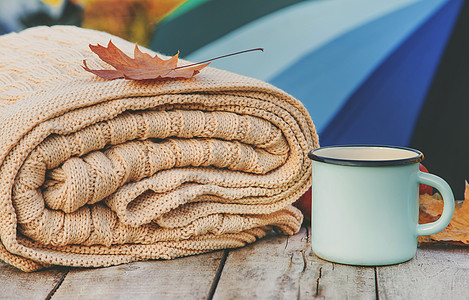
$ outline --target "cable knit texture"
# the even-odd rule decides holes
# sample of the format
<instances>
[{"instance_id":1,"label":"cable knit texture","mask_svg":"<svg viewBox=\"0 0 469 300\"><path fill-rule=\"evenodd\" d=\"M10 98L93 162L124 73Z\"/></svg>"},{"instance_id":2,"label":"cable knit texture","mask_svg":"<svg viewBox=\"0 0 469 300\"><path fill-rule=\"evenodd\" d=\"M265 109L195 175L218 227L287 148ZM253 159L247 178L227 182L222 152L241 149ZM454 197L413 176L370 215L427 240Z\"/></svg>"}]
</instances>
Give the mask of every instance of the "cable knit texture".
<instances>
[{"instance_id":1,"label":"cable knit texture","mask_svg":"<svg viewBox=\"0 0 469 300\"><path fill-rule=\"evenodd\" d=\"M272 230L290 235L298 231L302 221L301 213L290 205L311 186L311 164L307 156L308 151L318 146L318 137L308 113L299 101L267 83L213 68L207 68L193 78L184 80L107 81L83 70L82 62L85 58L91 68L110 68L88 49L89 43L106 45L110 40L131 56L134 45L107 33L68 26L34 28L0 37L0 259L25 271L32 271L53 265L92 267L106 266L147 259L167 259L221 249L240 247L257 240Z\"/></svg>"}]
</instances>

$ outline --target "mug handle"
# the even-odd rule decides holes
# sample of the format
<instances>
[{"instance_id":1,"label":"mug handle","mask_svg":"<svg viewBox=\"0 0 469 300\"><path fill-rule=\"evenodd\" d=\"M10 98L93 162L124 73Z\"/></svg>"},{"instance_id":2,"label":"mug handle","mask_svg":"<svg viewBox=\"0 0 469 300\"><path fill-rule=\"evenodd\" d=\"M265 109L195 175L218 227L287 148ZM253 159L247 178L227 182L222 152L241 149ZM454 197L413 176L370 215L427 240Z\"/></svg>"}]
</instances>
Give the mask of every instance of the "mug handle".
<instances>
[{"instance_id":1,"label":"mug handle","mask_svg":"<svg viewBox=\"0 0 469 300\"><path fill-rule=\"evenodd\" d=\"M418 182L424 184L429 185L435 188L439 191L442 196L444 202L443 211L440 217L437 221L425 224L417 224L417 235L430 235L435 234L445 229L449 224L453 214L455 205L454 201L454 197L451 189L447 182L441 178L435 175L418 171Z\"/></svg>"}]
</instances>

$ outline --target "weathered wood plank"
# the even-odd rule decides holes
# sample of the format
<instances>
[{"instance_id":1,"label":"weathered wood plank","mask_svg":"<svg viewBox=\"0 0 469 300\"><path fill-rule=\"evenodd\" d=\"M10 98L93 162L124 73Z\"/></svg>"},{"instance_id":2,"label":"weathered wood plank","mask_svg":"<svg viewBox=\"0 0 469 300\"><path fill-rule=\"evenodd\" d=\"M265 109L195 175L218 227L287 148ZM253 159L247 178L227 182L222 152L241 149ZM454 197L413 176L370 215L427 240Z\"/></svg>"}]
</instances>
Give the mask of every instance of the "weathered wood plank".
<instances>
[{"instance_id":1,"label":"weathered wood plank","mask_svg":"<svg viewBox=\"0 0 469 300\"><path fill-rule=\"evenodd\" d=\"M326 299L376 299L375 280L375 275L374 268L370 267L356 267L337 264L324 264L320 269L320 277L317 281L317 298ZM303 299L307 299L309 297L300 297Z\"/></svg>"},{"instance_id":2,"label":"weathered wood plank","mask_svg":"<svg viewBox=\"0 0 469 300\"><path fill-rule=\"evenodd\" d=\"M313 298L332 299L375 299L375 275L374 268L363 268L339 265L330 263L317 258L311 251L309 228L303 228L297 235L290 237L279 236L273 235L246 247L230 251L214 295L214 299L307 299Z\"/></svg>"},{"instance_id":3,"label":"weathered wood plank","mask_svg":"<svg viewBox=\"0 0 469 300\"><path fill-rule=\"evenodd\" d=\"M206 299L208 295L224 251L219 251L206 254L176 259L169 261L152 261L131 263L112 267L95 269L79 269L70 271L61 285L51 299L146 299Z\"/></svg>"},{"instance_id":4,"label":"weathered wood plank","mask_svg":"<svg viewBox=\"0 0 469 300\"><path fill-rule=\"evenodd\" d=\"M432 245L419 248L415 257L411 261L397 265L377 268L377 275L379 299L468 299L469 283L469 249L461 247L454 247L442 245Z\"/></svg>"},{"instance_id":5,"label":"weathered wood plank","mask_svg":"<svg viewBox=\"0 0 469 300\"><path fill-rule=\"evenodd\" d=\"M0 261L0 299L46 299L51 291L57 286L66 274L68 271L64 268L57 268L40 271L32 273L26 273Z\"/></svg>"}]
</instances>

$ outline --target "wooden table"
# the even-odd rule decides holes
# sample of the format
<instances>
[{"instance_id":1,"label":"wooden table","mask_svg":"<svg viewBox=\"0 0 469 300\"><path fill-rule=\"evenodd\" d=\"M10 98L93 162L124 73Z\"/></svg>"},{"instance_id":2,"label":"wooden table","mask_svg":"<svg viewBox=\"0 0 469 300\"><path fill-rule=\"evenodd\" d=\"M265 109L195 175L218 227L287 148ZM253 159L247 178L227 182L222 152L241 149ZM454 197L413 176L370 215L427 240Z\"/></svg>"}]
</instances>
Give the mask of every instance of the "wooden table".
<instances>
[{"instance_id":1,"label":"wooden table","mask_svg":"<svg viewBox=\"0 0 469 300\"><path fill-rule=\"evenodd\" d=\"M431 245L420 247L414 259L402 264L384 267L354 267L330 263L317 258L310 249L310 228L303 228L297 235L290 237L272 235L242 249L221 251L169 261L152 261L127 264L113 267L93 269L81 269L60 267L33 273L25 273L0 262L0 299L213 299L392 299L469 299L469 248L443 245Z\"/></svg>"}]
</instances>

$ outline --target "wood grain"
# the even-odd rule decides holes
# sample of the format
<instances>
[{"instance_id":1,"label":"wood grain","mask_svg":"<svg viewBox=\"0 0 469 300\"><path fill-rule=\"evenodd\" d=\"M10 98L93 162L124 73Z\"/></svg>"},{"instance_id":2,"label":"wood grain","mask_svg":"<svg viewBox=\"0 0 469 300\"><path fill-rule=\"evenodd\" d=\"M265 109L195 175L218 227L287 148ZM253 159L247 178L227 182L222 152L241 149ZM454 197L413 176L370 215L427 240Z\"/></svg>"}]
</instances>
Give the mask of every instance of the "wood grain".
<instances>
[{"instance_id":1,"label":"wood grain","mask_svg":"<svg viewBox=\"0 0 469 300\"><path fill-rule=\"evenodd\" d=\"M181 258L169 261L154 261L140 262L99 269L83 269L71 270L59 288L51 299L169 299L206 299L209 294L212 282L216 275L223 251L219 251L202 255Z\"/></svg>"},{"instance_id":2,"label":"wood grain","mask_svg":"<svg viewBox=\"0 0 469 300\"><path fill-rule=\"evenodd\" d=\"M309 228L303 228L297 235L289 237L272 234L258 242L243 248L227 251L221 251L167 261L152 261L127 264L113 267L93 269L55 268L32 273L26 273L0 262L0 299L182 299L219 299L467 299L469 268L469 248L446 245L425 245L418 249L416 257L408 262L393 266L377 267L357 267L335 264L317 258L311 251Z\"/></svg>"},{"instance_id":3,"label":"wood grain","mask_svg":"<svg viewBox=\"0 0 469 300\"><path fill-rule=\"evenodd\" d=\"M313 298L328 299L376 299L374 268L363 268L337 265L319 259L311 251L309 228L303 228L297 235L290 237L272 235L256 243L240 249L230 251L214 295L214 299L309 299Z\"/></svg>"},{"instance_id":4,"label":"wood grain","mask_svg":"<svg viewBox=\"0 0 469 300\"><path fill-rule=\"evenodd\" d=\"M468 249L463 247L455 247L440 245L438 246L426 246L419 248L415 257L408 262L397 265L377 268L377 275L379 299L468 299L469 283L469 262Z\"/></svg>"},{"instance_id":5,"label":"wood grain","mask_svg":"<svg viewBox=\"0 0 469 300\"><path fill-rule=\"evenodd\" d=\"M57 268L40 271L32 273L27 273L8 265L1 261L0 262L0 299L46 299L67 273L67 268Z\"/></svg>"}]
</instances>

